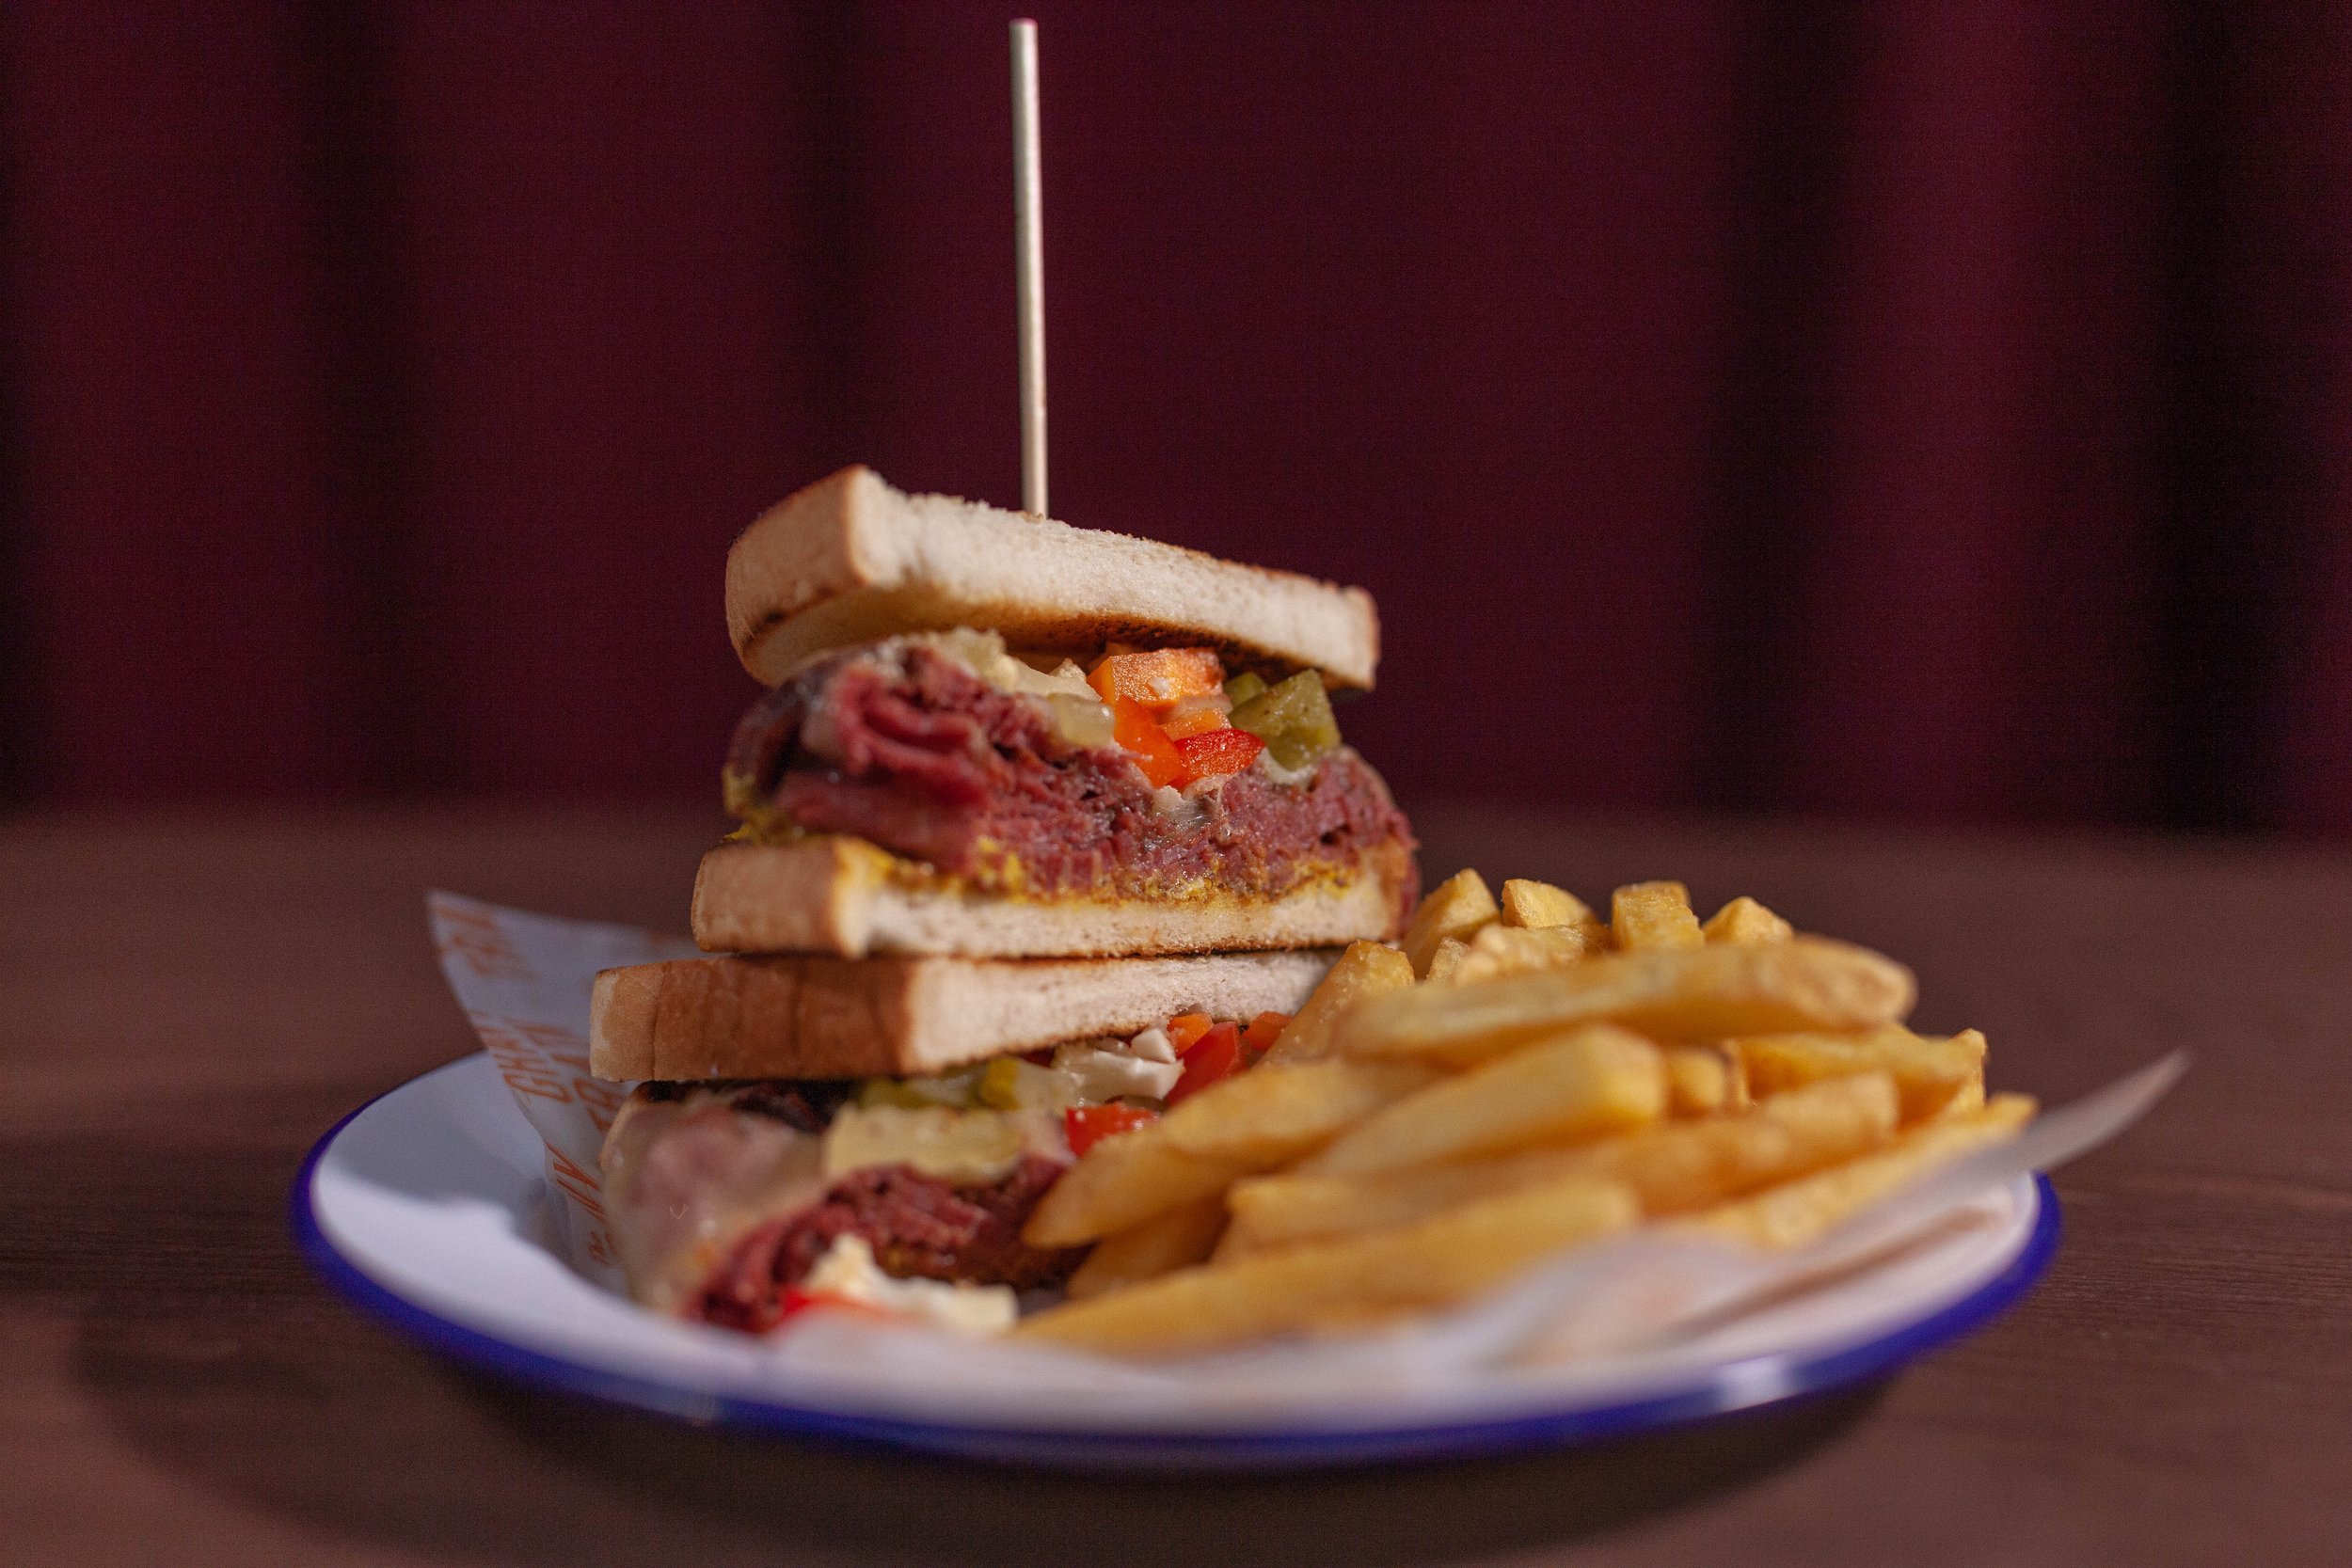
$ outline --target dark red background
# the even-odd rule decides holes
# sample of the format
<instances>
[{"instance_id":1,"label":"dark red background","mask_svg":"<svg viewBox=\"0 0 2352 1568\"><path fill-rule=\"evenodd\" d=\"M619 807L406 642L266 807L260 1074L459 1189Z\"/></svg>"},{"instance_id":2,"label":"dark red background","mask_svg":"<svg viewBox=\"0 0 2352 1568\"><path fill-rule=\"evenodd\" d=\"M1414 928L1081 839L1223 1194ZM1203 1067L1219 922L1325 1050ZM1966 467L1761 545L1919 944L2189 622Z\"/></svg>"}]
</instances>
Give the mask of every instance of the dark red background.
<instances>
[{"instance_id":1,"label":"dark red background","mask_svg":"<svg viewBox=\"0 0 2352 1568\"><path fill-rule=\"evenodd\" d=\"M1482 792L1563 805L1825 811L1964 819L2352 830L2352 8L2039 4L1813 8L1718 5L1042 6L1055 508L1059 515L1367 584L1389 633L1380 691L1343 719L1407 799ZM618 799L710 790L726 725L749 694L720 627L720 561L732 532L785 491L854 457L907 487L1017 496L1004 8L996 6L144 4L17 6L0 23L5 282L0 285L0 721L9 798L37 801L470 793Z\"/></svg>"}]
</instances>

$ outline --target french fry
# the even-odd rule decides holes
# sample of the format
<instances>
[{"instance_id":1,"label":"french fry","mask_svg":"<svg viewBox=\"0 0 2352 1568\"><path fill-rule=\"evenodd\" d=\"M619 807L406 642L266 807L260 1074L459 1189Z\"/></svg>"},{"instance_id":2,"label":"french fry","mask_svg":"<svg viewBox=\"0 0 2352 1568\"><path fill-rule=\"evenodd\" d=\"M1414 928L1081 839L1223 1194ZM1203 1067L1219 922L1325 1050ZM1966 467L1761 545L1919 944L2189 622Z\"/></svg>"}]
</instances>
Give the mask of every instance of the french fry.
<instances>
[{"instance_id":1,"label":"french fry","mask_svg":"<svg viewBox=\"0 0 2352 1568\"><path fill-rule=\"evenodd\" d=\"M1557 1252L1629 1227L1639 1213L1635 1196L1622 1186L1578 1177L1469 1205L1417 1225L1379 1234L1187 1269L1131 1288L1047 1309L1021 1323L1012 1335L1105 1354L1152 1357L1200 1353L1338 1322L1373 1322L1391 1311L1444 1306L1468 1299Z\"/></svg>"},{"instance_id":2,"label":"french fry","mask_svg":"<svg viewBox=\"0 0 2352 1568\"><path fill-rule=\"evenodd\" d=\"M1923 1037L1891 1025L1860 1035L1791 1034L1731 1039L1725 1043L1742 1064L1751 1092L1761 1099L1827 1078L1881 1069L1892 1073L1901 1094L1903 1124L1917 1124L1952 1104L1982 1103L1986 1040L1974 1029L1947 1038Z\"/></svg>"},{"instance_id":3,"label":"french fry","mask_svg":"<svg viewBox=\"0 0 2352 1568\"><path fill-rule=\"evenodd\" d=\"M1449 938L1467 942L1478 929L1500 919L1500 910L1487 885L1475 870L1464 869L1426 895L1413 915L1402 946L1417 976L1426 976L1439 943Z\"/></svg>"},{"instance_id":4,"label":"french fry","mask_svg":"<svg viewBox=\"0 0 2352 1568\"><path fill-rule=\"evenodd\" d=\"M1663 1125L1589 1147L1574 1167L1578 1172L1624 1181L1636 1191L1648 1215L1673 1214L1714 1205L1746 1192L1862 1155L1896 1134L1898 1100L1891 1080L1880 1073L1842 1079L1767 1101L1745 1115Z\"/></svg>"},{"instance_id":5,"label":"french fry","mask_svg":"<svg viewBox=\"0 0 2352 1568\"><path fill-rule=\"evenodd\" d=\"M1743 895L1730 901L1707 921L1702 927L1704 939L1710 942L1753 943L1789 941L1795 935L1791 925L1754 898Z\"/></svg>"},{"instance_id":6,"label":"french fry","mask_svg":"<svg viewBox=\"0 0 2352 1568\"><path fill-rule=\"evenodd\" d=\"M1896 1022L1909 1012L1915 984L1905 967L1868 950L1811 936L1782 943L1709 945L1597 956L1558 969L1449 987L1396 991L1351 1009L1336 1031L1339 1050L1361 1056L1422 1059L1453 1066L1476 1065L1538 1037L1589 1022L1613 1021L1657 1039L1678 1044L1772 1033L1859 1031Z\"/></svg>"},{"instance_id":7,"label":"french fry","mask_svg":"<svg viewBox=\"0 0 2352 1568\"><path fill-rule=\"evenodd\" d=\"M1450 982L1469 953L1469 945L1457 937L1445 937L1438 942L1431 956L1423 978L1423 984L1443 985Z\"/></svg>"},{"instance_id":8,"label":"french fry","mask_svg":"<svg viewBox=\"0 0 2352 1568\"><path fill-rule=\"evenodd\" d=\"M1063 1247L1097 1241L1193 1202L1220 1195L1248 1166L1189 1155L1169 1143L1159 1122L1103 1139L1054 1181L1023 1227L1023 1239L1034 1247Z\"/></svg>"},{"instance_id":9,"label":"french fry","mask_svg":"<svg viewBox=\"0 0 2352 1568\"><path fill-rule=\"evenodd\" d=\"M1359 1001L1409 988L1415 980L1411 964L1401 951L1378 942L1359 942L1350 944L1264 1055L1262 1065L1312 1060L1329 1053L1334 1027L1342 1015Z\"/></svg>"},{"instance_id":10,"label":"french fry","mask_svg":"<svg viewBox=\"0 0 2352 1568\"><path fill-rule=\"evenodd\" d=\"M1726 1111L1735 1114L1751 1108L1756 1101L1749 1086L1743 1063L1738 1053L1718 1046L1726 1068Z\"/></svg>"},{"instance_id":11,"label":"french fry","mask_svg":"<svg viewBox=\"0 0 2352 1568\"><path fill-rule=\"evenodd\" d=\"M1256 1169L1274 1168L1314 1151L1391 1102L1427 1086L1436 1076L1432 1069L1412 1064L1328 1059L1315 1062L1263 1065L1205 1088L1172 1110L1152 1129L1172 1148L1196 1158Z\"/></svg>"},{"instance_id":12,"label":"french fry","mask_svg":"<svg viewBox=\"0 0 2352 1568\"><path fill-rule=\"evenodd\" d=\"M1211 1255L1228 1223L1223 1196L1212 1195L1106 1237L1095 1245L1067 1282L1069 1299L1079 1300L1124 1289L1203 1261Z\"/></svg>"},{"instance_id":13,"label":"french fry","mask_svg":"<svg viewBox=\"0 0 2352 1568\"><path fill-rule=\"evenodd\" d=\"M1038 1246L1068 1246L1109 1236L1224 1190L1238 1176L1273 1168L1320 1148L1381 1107L1427 1085L1435 1074L1422 1065L1326 1060L1265 1066L1238 1074L1198 1093L1159 1120L1100 1142L1054 1182L1024 1228L1024 1239Z\"/></svg>"},{"instance_id":14,"label":"french fry","mask_svg":"<svg viewBox=\"0 0 2352 1568\"><path fill-rule=\"evenodd\" d=\"M2032 1117L2036 1103L2027 1096L2003 1094L1993 1097L1979 1109L1915 1128L1883 1149L1678 1220L1677 1227L1765 1248L1786 1248L1811 1241L1866 1205L1972 1149L2010 1137Z\"/></svg>"},{"instance_id":15,"label":"french fry","mask_svg":"<svg viewBox=\"0 0 2352 1568\"><path fill-rule=\"evenodd\" d=\"M1687 889L1681 882L1653 881L1619 887L1613 895L1611 929L1616 949L1632 952L1660 948L1695 947L1705 940L1690 902Z\"/></svg>"},{"instance_id":16,"label":"french fry","mask_svg":"<svg viewBox=\"0 0 2352 1568\"><path fill-rule=\"evenodd\" d=\"M1732 1079L1728 1059L1721 1051L1709 1046L1684 1046L1668 1049L1664 1056L1668 1091L1668 1115L1677 1117L1690 1117L1718 1114L1730 1108Z\"/></svg>"},{"instance_id":17,"label":"french fry","mask_svg":"<svg viewBox=\"0 0 2352 1568\"><path fill-rule=\"evenodd\" d=\"M1657 1119L1665 1107L1664 1069L1654 1045L1622 1029L1596 1023L1455 1076L1440 1080L1385 1107L1297 1167L1308 1174L1366 1174L1504 1152L1539 1144L1592 1137Z\"/></svg>"},{"instance_id":18,"label":"french fry","mask_svg":"<svg viewBox=\"0 0 2352 1568\"><path fill-rule=\"evenodd\" d=\"M1412 1225L1459 1205L1521 1189L1551 1178L1573 1174L1576 1150L1540 1149L1494 1159L1362 1176L1280 1173L1238 1180L1225 1196L1231 1221L1216 1255L1219 1261L1276 1248Z\"/></svg>"},{"instance_id":19,"label":"french fry","mask_svg":"<svg viewBox=\"0 0 2352 1568\"><path fill-rule=\"evenodd\" d=\"M1584 927L1573 925L1527 929L1500 924L1483 927L1470 942L1446 977L1455 984L1553 968L1581 959L1589 949ZM1437 966L1433 964L1432 980L1437 978Z\"/></svg>"},{"instance_id":20,"label":"french fry","mask_svg":"<svg viewBox=\"0 0 2352 1568\"><path fill-rule=\"evenodd\" d=\"M1232 1221L1217 1256L1221 1259L1415 1223L1461 1203L1580 1175L1623 1181L1636 1193L1646 1214L1675 1213L1717 1204L1771 1182L1785 1181L1883 1145L1896 1131L1897 1095L1889 1077L1874 1074L1835 1080L1778 1097L1751 1114L1654 1126L1576 1148L1545 1148L1502 1158L1358 1177L1280 1174L1241 1180L1226 1195Z\"/></svg>"},{"instance_id":21,"label":"french fry","mask_svg":"<svg viewBox=\"0 0 2352 1568\"><path fill-rule=\"evenodd\" d=\"M1987 1096L1983 1066L1980 1058L1975 1071L1967 1077L1946 1103L1928 1119L1957 1118L1981 1108L1987 1103Z\"/></svg>"},{"instance_id":22,"label":"french fry","mask_svg":"<svg viewBox=\"0 0 2352 1568\"><path fill-rule=\"evenodd\" d=\"M1868 949L1797 933L1756 899L1734 897L1701 926L1682 884L1660 880L1617 888L1605 923L1564 888L1515 878L1497 898L1468 870L1435 888L1417 909L1403 946L1352 945L1254 1069L1201 1091L1146 1126L1100 1142L1047 1192L1022 1233L1035 1246L1096 1245L1072 1278L1067 1303L1026 1320L1016 1334L1111 1354L1151 1357L1207 1351L1275 1336L1359 1328L1467 1299L1551 1253L1648 1219L1671 1229L1772 1247L1798 1245L1936 1165L2013 1132L2033 1115L2030 1099L1985 1095L1983 1036L1923 1038L1901 1025L1916 993L1910 970Z\"/></svg>"},{"instance_id":23,"label":"french fry","mask_svg":"<svg viewBox=\"0 0 2352 1568\"><path fill-rule=\"evenodd\" d=\"M1513 879L1504 880L1500 900L1502 923L1507 927L1534 929L1578 927L1597 922L1591 909L1572 894L1552 884L1537 880Z\"/></svg>"}]
</instances>

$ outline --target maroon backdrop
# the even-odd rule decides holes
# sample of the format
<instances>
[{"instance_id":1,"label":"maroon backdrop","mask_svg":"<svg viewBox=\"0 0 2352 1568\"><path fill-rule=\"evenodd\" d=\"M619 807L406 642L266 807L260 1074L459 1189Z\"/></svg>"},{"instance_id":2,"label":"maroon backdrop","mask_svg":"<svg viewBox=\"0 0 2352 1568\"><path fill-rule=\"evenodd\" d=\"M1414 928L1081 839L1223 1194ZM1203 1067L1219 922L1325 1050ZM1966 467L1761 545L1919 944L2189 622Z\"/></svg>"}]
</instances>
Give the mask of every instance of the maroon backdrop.
<instances>
[{"instance_id":1,"label":"maroon backdrop","mask_svg":"<svg viewBox=\"0 0 2352 1568\"><path fill-rule=\"evenodd\" d=\"M1380 690L1343 718L1407 797L1482 791L1574 806L1785 808L1964 819L2352 829L2352 10L2046 3L1809 9L1717 5L1041 5L1057 513L1370 585L1388 630ZM39 801L464 792L612 798L710 790L725 727L749 694L719 624L720 561L731 533L787 489L857 457L901 484L1010 501L1017 486L1004 23L1001 6L510 5L21 5L0 18L0 726L10 798Z\"/></svg>"}]
</instances>

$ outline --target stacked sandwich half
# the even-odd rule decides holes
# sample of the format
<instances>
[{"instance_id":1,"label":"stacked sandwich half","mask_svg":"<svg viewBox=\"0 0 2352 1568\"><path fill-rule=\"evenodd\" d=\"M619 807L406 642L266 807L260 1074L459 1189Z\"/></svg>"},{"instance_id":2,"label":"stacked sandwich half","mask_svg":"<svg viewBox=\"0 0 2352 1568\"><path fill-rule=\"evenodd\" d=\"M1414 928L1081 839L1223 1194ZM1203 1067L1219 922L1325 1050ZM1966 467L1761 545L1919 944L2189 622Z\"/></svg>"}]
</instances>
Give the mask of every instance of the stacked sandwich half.
<instances>
[{"instance_id":1,"label":"stacked sandwich half","mask_svg":"<svg viewBox=\"0 0 2352 1568\"><path fill-rule=\"evenodd\" d=\"M1018 1291L1061 1283L1083 1255L1023 1241L1028 1212L1076 1155L1252 1062L1348 942L1396 936L1418 894L1412 834L1377 774L1341 741L1329 694L1371 687L1378 652L1374 607L1363 592L940 497L903 495L855 467L797 493L751 526L726 562L727 626L745 667L768 688L739 723L723 777L737 832L705 857L693 892L693 934L713 957L605 972L595 991L592 1061L602 1076L640 1082L605 1145L606 1199L633 1291L650 1307L691 1319L760 1332L810 1300L849 1298L982 1326L1009 1319Z\"/></svg>"}]
</instances>

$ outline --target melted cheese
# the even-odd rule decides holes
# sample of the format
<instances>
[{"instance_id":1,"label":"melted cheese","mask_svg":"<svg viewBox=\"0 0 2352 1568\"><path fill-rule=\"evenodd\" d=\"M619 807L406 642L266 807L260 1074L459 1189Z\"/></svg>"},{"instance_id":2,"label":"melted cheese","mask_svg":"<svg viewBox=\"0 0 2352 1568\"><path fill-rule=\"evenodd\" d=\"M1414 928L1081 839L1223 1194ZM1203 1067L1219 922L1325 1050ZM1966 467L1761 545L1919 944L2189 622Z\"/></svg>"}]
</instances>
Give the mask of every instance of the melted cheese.
<instances>
[{"instance_id":1,"label":"melted cheese","mask_svg":"<svg viewBox=\"0 0 2352 1568\"><path fill-rule=\"evenodd\" d=\"M953 1332L979 1335L1001 1333L1011 1327L1018 1315L1017 1296L1010 1287L955 1284L925 1279L897 1279L882 1272L866 1239L853 1234L839 1236L800 1284L803 1291L836 1297L911 1316Z\"/></svg>"},{"instance_id":2,"label":"melted cheese","mask_svg":"<svg viewBox=\"0 0 2352 1568\"><path fill-rule=\"evenodd\" d=\"M880 1105L844 1107L824 1133L824 1173L828 1181L857 1168L900 1164L961 1185L986 1185L1008 1175L1025 1153L1033 1151L1064 1160L1069 1157L1057 1113Z\"/></svg>"}]
</instances>

